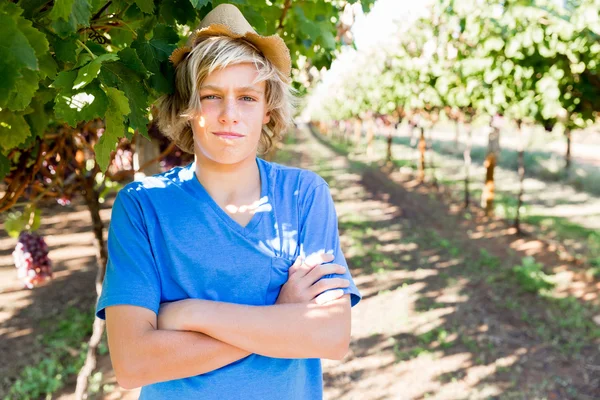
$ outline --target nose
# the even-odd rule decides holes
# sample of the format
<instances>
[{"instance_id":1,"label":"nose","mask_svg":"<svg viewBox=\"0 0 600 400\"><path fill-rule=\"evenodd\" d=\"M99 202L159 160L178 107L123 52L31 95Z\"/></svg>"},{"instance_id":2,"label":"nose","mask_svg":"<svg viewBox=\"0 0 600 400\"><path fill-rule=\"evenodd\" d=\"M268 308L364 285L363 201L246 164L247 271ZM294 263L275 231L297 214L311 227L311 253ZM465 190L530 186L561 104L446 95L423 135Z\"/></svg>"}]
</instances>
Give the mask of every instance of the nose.
<instances>
[{"instance_id":1,"label":"nose","mask_svg":"<svg viewBox=\"0 0 600 400\"><path fill-rule=\"evenodd\" d=\"M239 112L238 107L234 98L227 96L222 103L222 107L221 112L219 118L219 122L225 125L237 124L239 120Z\"/></svg>"}]
</instances>

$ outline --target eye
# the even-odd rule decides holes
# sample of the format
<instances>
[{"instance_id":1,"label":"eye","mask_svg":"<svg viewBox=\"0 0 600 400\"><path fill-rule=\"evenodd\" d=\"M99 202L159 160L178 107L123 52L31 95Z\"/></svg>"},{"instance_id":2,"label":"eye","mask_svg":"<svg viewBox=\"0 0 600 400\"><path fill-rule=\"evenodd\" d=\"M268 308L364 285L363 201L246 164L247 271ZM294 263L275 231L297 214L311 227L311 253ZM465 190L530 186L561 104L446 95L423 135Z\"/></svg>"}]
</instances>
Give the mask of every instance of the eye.
<instances>
[{"instance_id":1,"label":"eye","mask_svg":"<svg viewBox=\"0 0 600 400\"><path fill-rule=\"evenodd\" d=\"M241 98L245 101L257 101L252 97L248 96L244 96Z\"/></svg>"},{"instance_id":2,"label":"eye","mask_svg":"<svg viewBox=\"0 0 600 400\"><path fill-rule=\"evenodd\" d=\"M207 96L203 96L202 95L201 100L207 99L212 100L212 99L216 99L219 98L215 95L205 95Z\"/></svg>"}]
</instances>

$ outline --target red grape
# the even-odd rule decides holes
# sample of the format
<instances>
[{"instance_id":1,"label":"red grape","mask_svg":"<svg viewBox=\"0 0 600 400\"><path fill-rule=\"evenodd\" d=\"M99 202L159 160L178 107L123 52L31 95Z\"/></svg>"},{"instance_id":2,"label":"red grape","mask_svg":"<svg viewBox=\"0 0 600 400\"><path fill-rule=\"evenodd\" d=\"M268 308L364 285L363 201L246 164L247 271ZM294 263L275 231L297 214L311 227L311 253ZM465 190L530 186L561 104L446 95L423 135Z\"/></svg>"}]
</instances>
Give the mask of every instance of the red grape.
<instances>
[{"instance_id":1,"label":"red grape","mask_svg":"<svg viewBox=\"0 0 600 400\"><path fill-rule=\"evenodd\" d=\"M21 279L27 288L31 289L48 279L52 278L52 267L51 262L48 256L48 249L47 245L42 237L34 233L23 231L19 236L18 242L12 254L17 272L18 278Z\"/></svg>"}]
</instances>

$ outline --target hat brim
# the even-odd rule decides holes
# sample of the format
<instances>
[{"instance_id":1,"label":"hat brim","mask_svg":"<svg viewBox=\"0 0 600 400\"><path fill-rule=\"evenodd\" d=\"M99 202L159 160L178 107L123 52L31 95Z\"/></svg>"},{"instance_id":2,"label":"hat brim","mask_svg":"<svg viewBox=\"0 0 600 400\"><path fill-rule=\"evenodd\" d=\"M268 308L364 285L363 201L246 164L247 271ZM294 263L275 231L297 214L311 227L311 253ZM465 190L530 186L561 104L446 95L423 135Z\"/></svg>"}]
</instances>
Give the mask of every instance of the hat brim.
<instances>
[{"instance_id":1,"label":"hat brim","mask_svg":"<svg viewBox=\"0 0 600 400\"><path fill-rule=\"evenodd\" d=\"M291 74L291 66L290 51L281 37L277 35L266 36L262 36L252 32L248 32L241 34L233 32L227 25L219 24L212 24L209 26L196 30L189 38L186 46L177 49L171 54L170 59L175 66L190 52L197 43L200 38L214 36L226 36L237 39L242 38L257 47L270 62L288 79Z\"/></svg>"}]
</instances>

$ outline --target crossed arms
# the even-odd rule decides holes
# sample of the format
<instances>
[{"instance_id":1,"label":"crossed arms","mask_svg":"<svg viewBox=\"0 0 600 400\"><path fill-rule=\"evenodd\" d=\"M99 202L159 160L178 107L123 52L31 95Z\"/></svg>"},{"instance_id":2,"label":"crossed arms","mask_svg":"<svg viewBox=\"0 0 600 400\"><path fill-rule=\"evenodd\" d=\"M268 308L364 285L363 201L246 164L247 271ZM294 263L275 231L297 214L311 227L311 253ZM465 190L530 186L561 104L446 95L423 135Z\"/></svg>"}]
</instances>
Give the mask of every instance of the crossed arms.
<instances>
[{"instance_id":1,"label":"crossed arms","mask_svg":"<svg viewBox=\"0 0 600 400\"><path fill-rule=\"evenodd\" d=\"M108 338L111 358L119 385L127 389L131 389L153 383L193 376L213 371L254 353L269 357L286 358L318 358L341 359L347 352L350 339L350 295L346 294L341 298L322 304L311 302L290 303L267 306L252 306L196 299L187 299L162 306L158 317L153 311L141 307L125 305L106 307L106 314Z\"/></svg>"}]
</instances>

